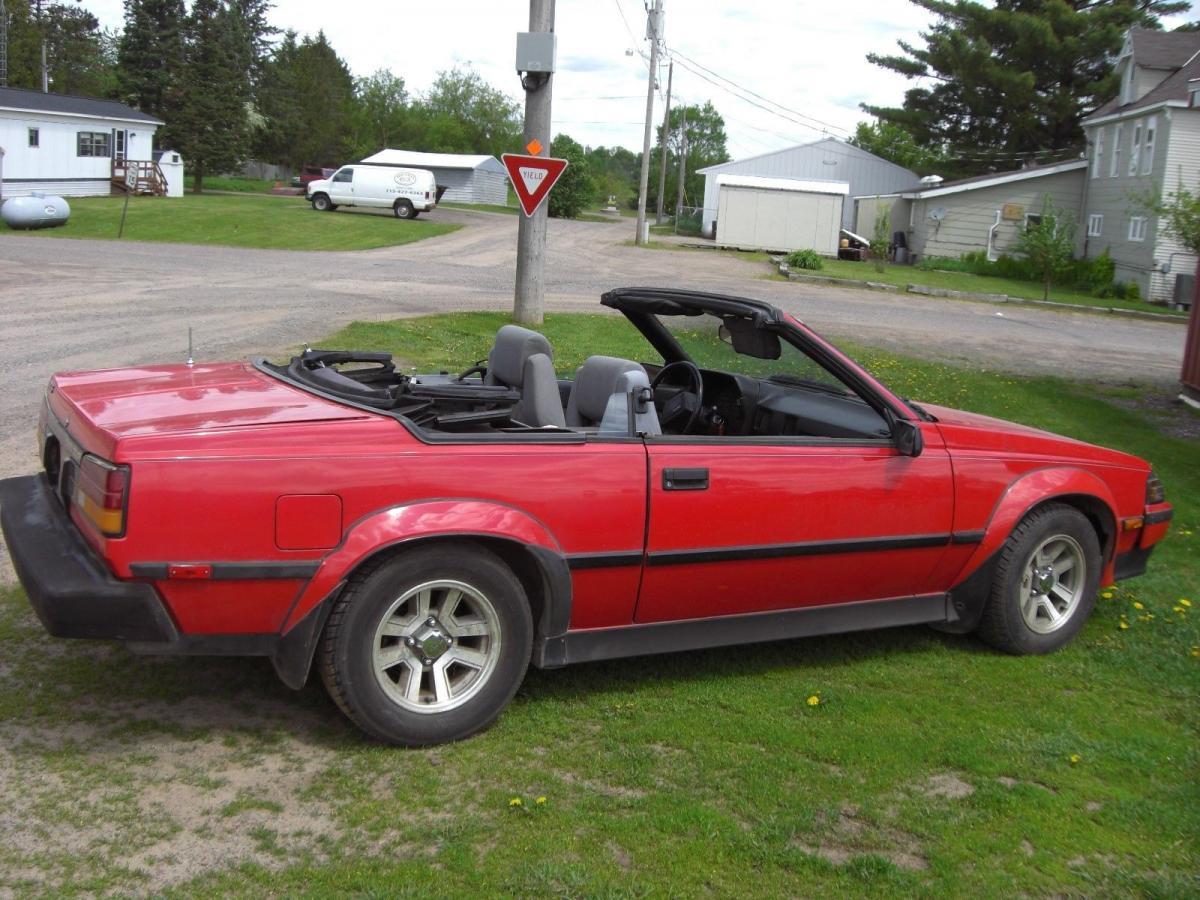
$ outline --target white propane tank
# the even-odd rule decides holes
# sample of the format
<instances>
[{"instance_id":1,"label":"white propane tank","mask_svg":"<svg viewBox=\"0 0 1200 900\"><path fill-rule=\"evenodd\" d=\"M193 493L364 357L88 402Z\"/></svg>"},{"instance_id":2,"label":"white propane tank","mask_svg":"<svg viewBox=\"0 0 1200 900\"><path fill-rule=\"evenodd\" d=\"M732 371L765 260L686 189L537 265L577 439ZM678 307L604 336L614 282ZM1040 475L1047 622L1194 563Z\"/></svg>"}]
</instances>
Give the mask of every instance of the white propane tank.
<instances>
[{"instance_id":1,"label":"white propane tank","mask_svg":"<svg viewBox=\"0 0 1200 900\"><path fill-rule=\"evenodd\" d=\"M70 213L70 206L62 197L35 193L29 196L10 198L0 206L0 217L12 229L31 229L60 226L67 223Z\"/></svg>"}]
</instances>

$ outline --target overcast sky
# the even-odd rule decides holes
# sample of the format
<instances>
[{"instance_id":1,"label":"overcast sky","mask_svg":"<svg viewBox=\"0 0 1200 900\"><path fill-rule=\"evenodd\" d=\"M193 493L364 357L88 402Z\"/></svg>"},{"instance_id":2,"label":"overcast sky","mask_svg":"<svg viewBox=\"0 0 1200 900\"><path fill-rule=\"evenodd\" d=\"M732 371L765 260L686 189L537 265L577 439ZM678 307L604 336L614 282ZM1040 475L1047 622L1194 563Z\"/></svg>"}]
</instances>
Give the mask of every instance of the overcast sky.
<instances>
[{"instance_id":1,"label":"overcast sky","mask_svg":"<svg viewBox=\"0 0 1200 900\"><path fill-rule=\"evenodd\" d=\"M906 0L774 0L665 0L665 45L685 58L675 65L673 103L711 100L725 118L729 151L734 158L759 154L830 134L845 138L865 116L858 103L899 104L909 81L867 63L867 52L894 52L897 38L916 42L931 18ZM391 0L278 0L270 18L274 26L304 34L322 30L356 76L387 68L404 78L411 91L426 90L439 70L469 63L491 83L524 103L514 66L516 32L528 28L528 0L440 0L428 4ZM647 81L645 11L641 0L557 0L558 69L554 83L554 128L587 145L620 145L641 150ZM121 26L122 0L82 0L107 28ZM704 80L720 81L702 67L773 102L754 101L774 111L765 111ZM655 101L655 119L662 121L662 96ZM663 68L659 90L665 94L667 69Z\"/></svg>"}]
</instances>

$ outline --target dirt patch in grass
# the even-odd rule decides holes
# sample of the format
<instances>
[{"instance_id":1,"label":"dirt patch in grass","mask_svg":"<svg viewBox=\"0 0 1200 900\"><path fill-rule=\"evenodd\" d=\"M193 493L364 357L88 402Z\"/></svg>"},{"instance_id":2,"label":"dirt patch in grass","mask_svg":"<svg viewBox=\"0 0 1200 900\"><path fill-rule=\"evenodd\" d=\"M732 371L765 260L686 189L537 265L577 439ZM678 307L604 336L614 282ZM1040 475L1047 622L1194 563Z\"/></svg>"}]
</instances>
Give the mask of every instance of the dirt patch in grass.
<instances>
[{"instance_id":1,"label":"dirt patch in grass","mask_svg":"<svg viewBox=\"0 0 1200 900\"><path fill-rule=\"evenodd\" d=\"M939 773L930 777L923 788L923 792L930 797L942 797L952 799L959 799L969 796L974 793L974 787L953 773Z\"/></svg>"},{"instance_id":2,"label":"dirt patch in grass","mask_svg":"<svg viewBox=\"0 0 1200 900\"><path fill-rule=\"evenodd\" d=\"M818 815L818 824L826 824L830 833L816 845L793 839L792 846L806 855L818 857L835 866L842 866L861 856L875 856L886 860L899 869L907 871L921 871L929 868L929 863L922 846L913 835L895 828L874 826L860 818L860 808L852 804L842 805L835 817Z\"/></svg>"}]
</instances>

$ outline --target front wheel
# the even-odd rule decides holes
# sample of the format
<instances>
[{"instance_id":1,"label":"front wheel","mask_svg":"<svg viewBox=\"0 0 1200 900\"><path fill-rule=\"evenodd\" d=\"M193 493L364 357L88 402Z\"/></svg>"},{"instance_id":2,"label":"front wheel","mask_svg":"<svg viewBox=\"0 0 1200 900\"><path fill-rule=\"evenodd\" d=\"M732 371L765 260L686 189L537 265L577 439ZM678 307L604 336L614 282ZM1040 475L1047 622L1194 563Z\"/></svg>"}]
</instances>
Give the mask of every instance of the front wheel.
<instances>
[{"instance_id":1,"label":"front wheel","mask_svg":"<svg viewBox=\"0 0 1200 900\"><path fill-rule=\"evenodd\" d=\"M1078 633L1094 608L1102 567L1100 545L1095 529L1084 515L1076 509L1059 503L1035 509L1017 526L1000 552L991 593L978 628L979 636L1000 650L1015 654L1045 654L1063 647Z\"/></svg>"},{"instance_id":2,"label":"front wheel","mask_svg":"<svg viewBox=\"0 0 1200 900\"><path fill-rule=\"evenodd\" d=\"M311 202L313 209L320 212L325 211L334 211L336 207L327 195L319 192L312 197Z\"/></svg>"},{"instance_id":3,"label":"front wheel","mask_svg":"<svg viewBox=\"0 0 1200 900\"><path fill-rule=\"evenodd\" d=\"M393 208L395 217L401 219L412 219L417 217L417 211L408 199L401 199L396 201Z\"/></svg>"},{"instance_id":4,"label":"front wheel","mask_svg":"<svg viewBox=\"0 0 1200 900\"><path fill-rule=\"evenodd\" d=\"M405 552L353 578L336 602L323 635L320 653L322 679L334 701L362 730L381 741L406 746L430 745L465 738L489 726L508 704L523 679L531 654L533 627L529 606L520 582L500 559L479 547L446 544Z\"/></svg>"}]
</instances>

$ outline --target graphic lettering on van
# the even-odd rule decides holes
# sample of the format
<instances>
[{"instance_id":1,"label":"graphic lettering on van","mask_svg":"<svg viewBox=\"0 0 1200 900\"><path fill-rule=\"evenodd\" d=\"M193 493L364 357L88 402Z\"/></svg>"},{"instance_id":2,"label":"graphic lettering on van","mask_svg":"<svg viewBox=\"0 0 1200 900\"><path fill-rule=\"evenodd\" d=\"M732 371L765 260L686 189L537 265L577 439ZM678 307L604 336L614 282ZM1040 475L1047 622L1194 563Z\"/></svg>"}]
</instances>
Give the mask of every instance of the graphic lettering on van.
<instances>
[{"instance_id":1,"label":"graphic lettering on van","mask_svg":"<svg viewBox=\"0 0 1200 900\"><path fill-rule=\"evenodd\" d=\"M397 185L401 187L407 187L413 185L416 180L415 174L410 172L402 172L394 175L394 180Z\"/></svg>"}]
</instances>

